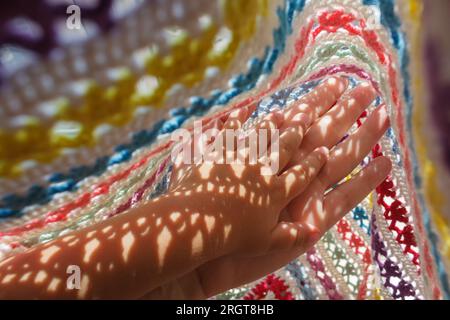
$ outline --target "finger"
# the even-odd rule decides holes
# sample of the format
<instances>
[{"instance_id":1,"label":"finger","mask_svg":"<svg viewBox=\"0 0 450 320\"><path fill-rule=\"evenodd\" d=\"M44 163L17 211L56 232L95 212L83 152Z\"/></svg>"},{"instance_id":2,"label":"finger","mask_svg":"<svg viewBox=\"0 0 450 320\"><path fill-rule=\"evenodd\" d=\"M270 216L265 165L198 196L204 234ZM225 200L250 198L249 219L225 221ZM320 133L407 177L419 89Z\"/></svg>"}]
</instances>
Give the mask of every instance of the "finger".
<instances>
[{"instance_id":1,"label":"finger","mask_svg":"<svg viewBox=\"0 0 450 320\"><path fill-rule=\"evenodd\" d=\"M324 183L326 188L339 182L354 170L370 152L374 145L378 142L390 125L386 107L383 106L376 109L366 120L359 129L350 136L342 143L332 150L330 154L330 160L320 174L320 180Z\"/></svg>"},{"instance_id":2,"label":"finger","mask_svg":"<svg viewBox=\"0 0 450 320\"><path fill-rule=\"evenodd\" d=\"M314 89L296 102L286 110L285 117L285 121L288 123L297 113L306 113L310 115L312 121L313 121L322 115L332 107L345 91L348 86L348 80L344 77L332 77L323 81Z\"/></svg>"},{"instance_id":3,"label":"finger","mask_svg":"<svg viewBox=\"0 0 450 320\"><path fill-rule=\"evenodd\" d=\"M246 107L242 108L231 111L223 126L223 130L229 129L236 130L242 127L243 123L248 119L249 115L248 109Z\"/></svg>"},{"instance_id":4,"label":"finger","mask_svg":"<svg viewBox=\"0 0 450 320\"><path fill-rule=\"evenodd\" d=\"M301 223L291 222L280 222L271 233L270 247L269 250L271 252L281 252L298 248L303 250L301 251L306 251L315 244L318 240L320 236L319 230L315 227L311 225Z\"/></svg>"},{"instance_id":5,"label":"finger","mask_svg":"<svg viewBox=\"0 0 450 320\"><path fill-rule=\"evenodd\" d=\"M263 117L262 120L255 125L255 130L259 131L259 130L263 129L270 130L279 129L281 126L283 122L283 115L280 111L276 110L271 112Z\"/></svg>"},{"instance_id":6,"label":"finger","mask_svg":"<svg viewBox=\"0 0 450 320\"><path fill-rule=\"evenodd\" d=\"M221 139L222 143L221 148L218 152L224 152L226 159L232 161L234 158L237 146L237 139L240 134L240 130L244 122L249 118L250 112L247 107L245 107L231 111L223 126L219 136L215 139Z\"/></svg>"},{"instance_id":7,"label":"finger","mask_svg":"<svg viewBox=\"0 0 450 320\"><path fill-rule=\"evenodd\" d=\"M309 155L299 164L285 171L280 177L282 184L285 197L288 199L287 203L304 191L310 183L318 174L327 161L329 152L326 147L320 147L315 150Z\"/></svg>"},{"instance_id":8,"label":"finger","mask_svg":"<svg viewBox=\"0 0 450 320\"><path fill-rule=\"evenodd\" d=\"M313 150L319 146L324 145L331 149L335 145L339 142L348 130L355 122L361 114L371 103L375 97L376 93L372 86L365 82L354 89L334 107L315 123L311 127L305 137L300 150L290 165L291 166L297 163Z\"/></svg>"},{"instance_id":9,"label":"finger","mask_svg":"<svg viewBox=\"0 0 450 320\"><path fill-rule=\"evenodd\" d=\"M259 140L261 141L258 146L260 150L259 154L264 154L266 150L271 143L272 136L274 136L275 130L279 130L283 122L283 114L279 111L273 111L262 118L260 122L255 125L255 132L258 137L262 135L267 138L264 140ZM261 143L264 141L266 143Z\"/></svg>"},{"instance_id":10,"label":"finger","mask_svg":"<svg viewBox=\"0 0 450 320\"><path fill-rule=\"evenodd\" d=\"M392 166L391 161L386 157L377 157L368 166L353 177L326 195L324 202L324 218L323 225L326 230L332 226L351 210L355 207L377 187L387 177L391 170ZM308 221L308 223L316 223L314 222Z\"/></svg>"},{"instance_id":11,"label":"finger","mask_svg":"<svg viewBox=\"0 0 450 320\"><path fill-rule=\"evenodd\" d=\"M325 146L330 149L336 145L344 136L368 106L372 103L376 96L376 91L370 84L365 82L350 91L350 93L344 97L330 110L312 125L304 139L299 155L300 159L319 146Z\"/></svg>"},{"instance_id":12,"label":"finger","mask_svg":"<svg viewBox=\"0 0 450 320\"><path fill-rule=\"evenodd\" d=\"M268 154L267 150L262 150L259 155L261 157L260 161L263 165L267 165L278 162L277 169L278 167L276 174L280 174L298 150L308 126L310 119L308 115L299 113L295 116L292 122L293 126L284 130L278 138L271 142L270 149L270 153Z\"/></svg>"}]
</instances>

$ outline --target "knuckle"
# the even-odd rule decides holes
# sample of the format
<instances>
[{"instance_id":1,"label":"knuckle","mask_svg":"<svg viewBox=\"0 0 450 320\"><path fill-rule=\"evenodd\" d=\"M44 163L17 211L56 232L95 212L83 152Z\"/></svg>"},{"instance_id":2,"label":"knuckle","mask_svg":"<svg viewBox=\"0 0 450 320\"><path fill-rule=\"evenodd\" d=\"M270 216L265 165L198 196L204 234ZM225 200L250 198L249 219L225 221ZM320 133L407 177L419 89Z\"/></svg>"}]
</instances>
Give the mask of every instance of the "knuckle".
<instances>
[{"instance_id":1,"label":"knuckle","mask_svg":"<svg viewBox=\"0 0 450 320\"><path fill-rule=\"evenodd\" d=\"M295 173L298 179L302 182L303 182L307 181L308 177L308 173L304 165L300 165L295 168Z\"/></svg>"}]
</instances>

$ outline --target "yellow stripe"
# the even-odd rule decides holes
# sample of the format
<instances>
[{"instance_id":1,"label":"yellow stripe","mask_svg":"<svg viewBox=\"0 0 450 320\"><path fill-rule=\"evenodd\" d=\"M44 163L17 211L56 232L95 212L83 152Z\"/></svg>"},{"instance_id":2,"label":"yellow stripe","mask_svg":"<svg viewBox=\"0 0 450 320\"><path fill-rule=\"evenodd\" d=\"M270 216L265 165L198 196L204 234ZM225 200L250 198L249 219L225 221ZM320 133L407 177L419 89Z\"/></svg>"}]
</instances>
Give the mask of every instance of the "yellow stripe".
<instances>
[{"instance_id":1,"label":"yellow stripe","mask_svg":"<svg viewBox=\"0 0 450 320\"><path fill-rule=\"evenodd\" d=\"M228 44L220 51L215 50L215 45L220 28L212 21L197 38L192 38L182 32L174 40L169 54L165 55L154 52L148 58L145 64L146 75L153 77L155 86L153 91L142 94L136 89L141 78L136 77L130 70L125 69L119 72L118 78L113 85L105 87L93 82L88 87L80 105L72 105L63 97L59 98L52 125L42 123L36 118L29 118L21 128L13 132L8 132L0 129L0 177L16 177L22 173L22 161L33 160L43 163L49 162L59 156L64 148L75 148L83 146L92 146L96 143L95 130L101 125L122 126L131 121L138 106L161 106L164 102L168 92L176 83L191 87L204 79L206 68L213 67L223 69L229 64L243 41L247 40L255 33L257 18L267 16L268 0L228 0L221 3L224 14L224 28L228 29L232 36ZM65 133L58 133L57 128L63 126Z\"/></svg>"}]
</instances>

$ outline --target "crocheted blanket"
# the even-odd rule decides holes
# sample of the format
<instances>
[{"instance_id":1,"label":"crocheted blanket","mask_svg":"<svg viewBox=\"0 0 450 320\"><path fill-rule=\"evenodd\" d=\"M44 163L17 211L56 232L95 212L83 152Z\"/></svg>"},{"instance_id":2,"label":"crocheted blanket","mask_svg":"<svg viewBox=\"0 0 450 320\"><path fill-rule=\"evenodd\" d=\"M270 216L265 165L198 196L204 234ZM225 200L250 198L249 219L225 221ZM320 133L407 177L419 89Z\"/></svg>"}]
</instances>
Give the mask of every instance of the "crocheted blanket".
<instances>
[{"instance_id":1,"label":"crocheted blanket","mask_svg":"<svg viewBox=\"0 0 450 320\"><path fill-rule=\"evenodd\" d=\"M179 0L139 1L110 0L67 6L64 1L17 1L0 6L0 260L37 245L127 211L148 201L166 191L171 171L169 134L180 127L190 127L197 118L217 118L222 112L252 104L258 105L250 122L275 108L284 108L303 96L328 75L346 75L353 87L363 80L371 82L379 94L373 109L384 102L389 108L392 126L361 165L382 154L391 157L393 164L392 173L376 190L326 234L315 247L280 270L258 281L222 294L217 299L450 299L448 273L450 266L449 199L446 195L450 182L450 146L447 134L450 126L447 108L450 101L450 63L444 59L450 52L450 42L446 34L450 4L444 0L267 0L183 1ZM364 113L355 128L364 121Z\"/></svg>"}]
</instances>

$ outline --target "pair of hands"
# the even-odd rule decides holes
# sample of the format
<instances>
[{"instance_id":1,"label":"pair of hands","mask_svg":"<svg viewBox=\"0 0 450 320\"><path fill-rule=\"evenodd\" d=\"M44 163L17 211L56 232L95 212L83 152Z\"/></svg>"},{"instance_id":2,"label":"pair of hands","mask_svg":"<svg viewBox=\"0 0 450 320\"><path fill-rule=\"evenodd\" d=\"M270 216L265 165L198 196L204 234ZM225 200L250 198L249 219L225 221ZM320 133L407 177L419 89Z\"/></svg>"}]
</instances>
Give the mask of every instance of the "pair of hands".
<instances>
[{"instance_id":1,"label":"pair of hands","mask_svg":"<svg viewBox=\"0 0 450 320\"><path fill-rule=\"evenodd\" d=\"M190 165L178 163L173 171L174 179L169 194L189 193L191 201L187 207L200 208L204 202L213 203L216 227L225 232L220 255L205 263L194 270L151 291L142 298L206 298L232 288L248 283L276 270L312 247L334 224L359 203L378 185L384 180L391 170L390 160L384 157L377 158L349 180L328 192L330 188L347 176L361 163L389 126L388 114L385 106L381 106L372 112L362 126L341 142L346 133L377 96L371 85L364 83L348 91L348 82L345 78L333 77L324 81L311 92L283 111L272 112L255 125L255 129L280 130L279 144L280 152L275 155L279 161L279 171L274 176L261 176L260 171L263 164L210 164L206 163ZM221 131L222 136L226 129L240 129L252 112L249 107L232 112L224 121L218 120L208 125ZM230 152L238 153L244 151L235 149Z\"/></svg>"}]
</instances>

